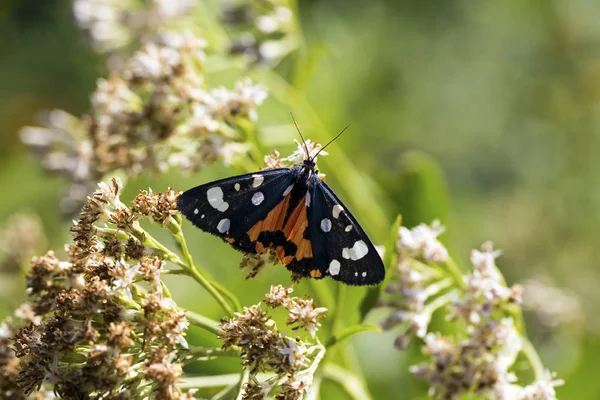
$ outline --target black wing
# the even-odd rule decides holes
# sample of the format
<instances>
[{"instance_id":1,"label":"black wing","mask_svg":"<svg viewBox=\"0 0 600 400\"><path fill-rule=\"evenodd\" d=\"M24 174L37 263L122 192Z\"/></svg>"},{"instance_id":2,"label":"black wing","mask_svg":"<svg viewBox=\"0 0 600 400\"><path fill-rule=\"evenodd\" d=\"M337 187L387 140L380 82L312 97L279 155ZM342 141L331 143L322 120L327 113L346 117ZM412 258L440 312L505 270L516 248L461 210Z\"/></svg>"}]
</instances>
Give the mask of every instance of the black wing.
<instances>
[{"instance_id":1,"label":"black wing","mask_svg":"<svg viewBox=\"0 0 600 400\"><path fill-rule=\"evenodd\" d=\"M269 212L281 203L283 199L290 193L294 183L294 170L287 168L281 168L236 176L216 181L193 188L180 195L177 201L178 209L196 226L202 230L218 236L236 248L242 251L256 253L255 244L245 238L246 233L259 221L265 219Z\"/></svg>"},{"instance_id":2,"label":"black wing","mask_svg":"<svg viewBox=\"0 0 600 400\"><path fill-rule=\"evenodd\" d=\"M352 215L326 184L313 174L310 185L311 201L307 210L309 235L311 243L314 267L318 269L323 276L328 275L334 279L350 285L372 285L383 281L385 271L382 260L366 234Z\"/></svg>"}]
</instances>

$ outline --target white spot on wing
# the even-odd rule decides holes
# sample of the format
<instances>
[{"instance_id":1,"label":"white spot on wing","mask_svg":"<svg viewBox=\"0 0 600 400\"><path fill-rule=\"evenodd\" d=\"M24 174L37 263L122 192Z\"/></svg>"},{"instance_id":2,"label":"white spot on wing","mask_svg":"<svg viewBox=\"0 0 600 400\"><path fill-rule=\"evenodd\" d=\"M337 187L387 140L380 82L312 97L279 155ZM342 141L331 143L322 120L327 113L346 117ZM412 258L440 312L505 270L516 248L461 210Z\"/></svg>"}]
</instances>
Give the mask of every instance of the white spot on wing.
<instances>
[{"instance_id":1,"label":"white spot on wing","mask_svg":"<svg viewBox=\"0 0 600 400\"><path fill-rule=\"evenodd\" d=\"M205 218L205 214L202 214L201 217L202 219Z\"/></svg>"},{"instance_id":2,"label":"white spot on wing","mask_svg":"<svg viewBox=\"0 0 600 400\"><path fill-rule=\"evenodd\" d=\"M311 203L311 200L310 193L307 193L306 195L306 199L305 201L306 207L310 207Z\"/></svg>"},{"instance_id":3,"label":"white spot on wing","mask_svg":"<svg viewBox=\"0 0 600 400\"><path fill-rule=\"evenodd\" d=\"M197 208L196 209L195 208L193 212L196 216L199 212L199 209Z\"/></svg>"},{"instance_id":4,"label":"white spot on wing","mask_svg":"<svg viewBox=\"0 0 600 400\"><path fill-rule=\"evenodd\" d=\"M234 187L235 191L239 191L240 189L240 185L239 183L235 183Z\"/></svg>"},{"instance_id":5,"label":"white spot on wing","mask_svg":"<svg viewBox=\"0 0 600 400\"><path fill-rule=\"evenodd\" d=\"M294 186L294 184L292 184L288 186L285 190L282 195L284 197L288 195L292 190Z\"/></svg>"},{"instance_id":6,"label":"white spot on wing","mask_svg":"<svg viewBox=\"0 0 600 400\"><path fill-rule=\"evenodd\" d=\"M364 257L368 252L368 248L364 241L360 240L355 242L352 248L342 248L342 257L346 259L358 260Z\"/></svg>"},{"instance_id":7,"label":"white spot on wing","mask_svg":"<svg viewBox=\"0 0 600 400\"><path fill-rule=\"evenodd\" d=\"M367 276L367 272L362 272L362 277L366 277Z\"/></svg>"},{"instance_id":8,"label":"white spot on wing","mask_svg":"<svg viewBox=\"0 0 600 400\"><path fill-rule=\"evenodd\" d=\"M251 176L255 179L254 180L252 184L252 187L256 188L260 186L263 182L264 180L264 176L262 175L253 175Z\"/></svg>"},{"instance_id":9,"label":"white spot on wing","mask_svg":"<svg viewBox=\"0 0 600 400\"><path fill-rule=\"evenodd\" d=\"M341 211L343 211L343 207L337 204L335 205L334 205L332 209L332 213L333 217L337 219L338 218Z\"/></svg>"},{"instance_id":10,"label":"white spot on wing","mask_svg":"<svg viewBox=\"0 0 600 400\"><path fill-rule=\"evenodd\" d=\"M339 274L341 265L339 261L334 259L334 260L331 261L329 265L329 274L333 276L337 275Z\"/></svg>"},{"instance_id":11,"label":"white spot on wing","mask_svg":"<svg viewBox=\"0 0 600 400\"><path fill-rule=\"evenodd\" d=\"M228 231L230 227L230 220L226 218L221 220L220 220L217 226L217 230L221 233L224 233Z\"/></svg>"},{"instance_id":12,"label":"white spot on wing","mask_svg":"<svg viewBox=\"0 0 600 400\"><path fill-rule=\"evenodd\" d=\"M252 197L251 202L256 206L260 205L264 200L264 194L261 192L256 192Z\"/></svg>"},{"instance_id":13,"label":"white spot on wing","mask_svg":"<svg viewBox=\"0 0 600 400\"><path fill-rule=\"evenodd\" d=\"M345 228L345 232L350 232L352 229L352 225L347 225Z\"/></svg>"},{"instance_id":14,"label":"white spot on wing","mask_svg":"<svg viewBox=\"0 0 600 400\"><path fill-rule=\"evenodd\" d=\"M223 199L223 191L219 186L208 189L207 194L207 200L211 206L219 211L224 212L229 208L229 204Z\"/></svg>"},{"instance_id":15,"label":"white spot on wing","mask_svg":"<svg viewBox=\"0 0 600 400\"><path fill-rule=\"evenodd\" d=\"M327 219L329 218L325 218L321 220L320 226L322 231L327 233L328 232L331 230L332 226L331 220Z\"/></svg>"}]
</instances>

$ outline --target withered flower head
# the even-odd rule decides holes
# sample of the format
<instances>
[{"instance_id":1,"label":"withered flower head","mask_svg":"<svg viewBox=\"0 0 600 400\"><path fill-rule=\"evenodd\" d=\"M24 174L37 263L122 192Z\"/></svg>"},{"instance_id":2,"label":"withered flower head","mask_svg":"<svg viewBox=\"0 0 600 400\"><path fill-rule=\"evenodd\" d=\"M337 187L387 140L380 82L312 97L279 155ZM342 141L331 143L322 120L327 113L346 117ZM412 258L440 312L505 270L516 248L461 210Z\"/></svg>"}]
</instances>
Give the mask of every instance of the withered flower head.
<instances>
[{"instance_id":1,"label":"withered flower head","mask_svg":"<svg viewBox=\"0 0 600 400\"><path fill-rule=\"evenodd\" d=\"M11 323L10 319L6 319L0 323L0 394L6 394L12 398L19 399L25 399L20 387L17 384L19 361L11 347L11 340L15 335L15 330Z\"/></svg>"},{"instance_id":2,"label":"withered flower head","mask_svg":"<svg viewBox=\"0 0 600 400\"><path fill-rule=\"evenodd\" d=\"M289 295L293 291L293 287L286 288L280 285L275 286L271 286L270 291L266 296L263 301L268 307L275 308L285 306L291 301Z\"/></svg>"},{"instance_id":3,"label":"withered flower head","mask_svg":"<svg viewBox=\"0 0 600 400\"><path fill-rule=\"evenodd\" d=\"M92 111L80 120L61 111L53 112L55 116L46 128L26 127L21 134L23 141L38 151L42 160L57 159L66 160L48 170L62 173L72 182L64 211L71 214L92 189L90 183L118 170L132 177L146 171L159 173L173 167L185 171L194 171L216 161L228 164L247 154L249 147L245 137L246 128L258 118L256 108L267 96L265 89L248 79L238 81L233 89L219 88L208 88L205 79L203 40L186 31L180 34L168 32L148 42L105 79L100 79L92 96ZM124 211L116 207L113 214L124 224L129 223L127 215L119 215Z\"/></svg>"},{"instance_id":4,"label":"withered flower head","mask_svg":"<svg viewBox=\"0 0 600 400\"><path fill-rule=\"evenodd\" d=\"M308 331L314 339L317 330L320 325L319 320L325 315L327 309L323 307L316 307L316 305L312 299L300 298L294 298L286 304L284 306L289 310L288 325L297 325L292 329L296 330L302 328Z\"/></svg>"},{"instance_id":5,"label":"withered flower head","mask_svg":"<svg viewBox=\"0 0 600 400\"><path fill-rule=\"evenodd\" d=\"M297 324L296 329L302 328L311 334L307 338L312 339L319 325L317 321L325 312L325 308L317 308L312 301L304 298L288 297L293 288L271 287L270 292L261 303L245 308L242 313L237 313L234 318L222 320L220 327L222 332L219 336L223 341L223 349L238 346L241 350L242 364L251 371L250 382L245 385L244 399L262 399L277 387L279 391L276 398L299 398L312 381L313 367L320 361L325 349L318 343L312 344L299 338L286 337L278 329L276 324L263 308L263 304L270 308L284 307L289 313L288 324ZM263 382L257 380L257 372L273 371L276 376ZM320 356L313 355L318 351Z\"/></svg>"},{"instance_id":6,"label":"withered flower head","mask_svg":"<svg viewBox=\"0 0 600 400\"><path fill-rule=\"evenodd\" d=\"M73 5L73 12L77 25L88 32L91 45L96 52L113 52L129 45L145 41L150 38L159 30L177 23L184 23L197 4L198 0L152 0L144 2L124 2L117 0L74 0Z\"/></svg>"},{"instance_id":7,"label":"withered flower head","mask_svg":"<svg viewBox=\"0 0 600 400\"><path fill-rule=\"evenodd\" d=\"M134 211L144 216L151 217L152 221L158 224L165 226L168 222L169 218L179 212L177 206L177 198L181 192L175 192L169 187L166 192L155 194L150 190L147 192L142 190L133 200L134 208L133 206Z\"/></svg>"},{"instance_id":8,"label":"withered flower head","mask_svg":"<svg viewBox=\"0 0 600 400\"><path fill-rule=\"evenodd\" d=\"M155 398L173 399L190 398L191 394L184 394L176 384L181 374L180 352L188 348L185 338L188 322L184 312L163 291L161 273L165 267L165 260L156 255L146 256L156 251L145 247L145 233L137 224L140 219L153 218L152 214L145 215L123 203L120 198L122 184L114 179L101 185L89 198L72 229L74 243L68 247L68 260L62 262L51 250L44 256L33 259L27 281L31 303L18 308L16 315L25 324L15 333L14 346L16 353L16 380L25 394L38 394L50 383L55 393L64 398L81 398L113 396L117 398L138 398L152 393ZM166 204L174 194L164 195L149 194L146 199L154 204ZM116 214L129 216L131 222L121 224Z\"/></svg>"},{"instance_id":9,"label":"withered flower head","mask_svg":"<svg viewBox=\"0 0 600 400\"><path fill-rule=\"evenodd\" d=\"M298 41L298 28L288 1L284 0L265 0L261 1L246 1L236 4L231 4L224 7L222 21L234 37L233 44L230 49L230 53L240 55L250 64L273 65L296 48Z\"/></svg>"},{"instance_id":10,"label":"withered flower head","mask_svg":"<svg viewBox=\"0 0 600 400\"><path fill-rule=\"evenodd\" d=\"M394 309L380 325L385 329L400 328L402 333L396 339L395 346L404 350L413 335L424 340L423 352L430 360L410 368L415 377L429 382L429 395L434 399L458 399L470 394L491 399L524 399L533 386L523 388L516 384L516 377L510 370L522 348L525 339L512 323L516 308L521 302L522 288L518 285L508 287L495 261L501 253L493 248L490 242L484 243L481 251L473 250L471 254L472 271L464 275L456 268L447 251L436 238L445 230L436 221L430 226L420 225L411 230L400 228L397 246L397 263L380 305ZM439 333L429 332L429 323L433 313L443 309L448 320L458 323L458 334L445 336ZM553 385L538 382L542 386L553 393ZM548 399L555 399L553 394Z\"/></svg>"},{"instance_id":11,"label":"withered flower head","mask_svg":"<svg viewBox=\"0 0 600 400\"><path fill-rule=\"evenodd\" d=\"M421 224L410 230L404 227L400 227L399 238L397 245L398 251L414 258L421 258L426 261L441 262L447 261L448 253L444 246L436 238L445 231L445 227L441 226L440 222L436 220L430 225Z\"/></svg>"},{"instance_id":12,"label":"withered flower head","mask_svg":"<svg viewBox=\"0 0 600 400\"><path fill-rule=\"evenodd\" d=\"M499 322L491 321L478 327L464 340L457 342L447 337L433 334L427 334L425 341L424 353L431 357L431 363L411 367L411 372L418 377L429 381L431 387L430 392L434 399L458 399L463 394L474 388L478 395L484 395L491 392L497 392L501 387L515 380L508 371L520 349L520 339L512 324L512 320L506 319Z\"/></svg>"}]
</instances>

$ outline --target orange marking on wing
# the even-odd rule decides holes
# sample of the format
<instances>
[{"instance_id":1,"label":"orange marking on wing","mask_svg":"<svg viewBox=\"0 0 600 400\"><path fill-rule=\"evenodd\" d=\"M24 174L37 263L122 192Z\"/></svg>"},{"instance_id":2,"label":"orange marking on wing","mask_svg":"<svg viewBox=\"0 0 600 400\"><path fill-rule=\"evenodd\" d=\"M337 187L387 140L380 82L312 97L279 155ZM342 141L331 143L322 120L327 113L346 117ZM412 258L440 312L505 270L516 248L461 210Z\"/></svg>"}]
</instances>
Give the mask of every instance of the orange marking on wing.
<instances>
[{"instance_id":1,"label":"orange marking on wing","mask_svg":"<svg viewBox=\"0 0 600 400\"><path fill-rule=\"evenodd\" d=\"M298 246L298 249L296 255L296 259L300 260L304 258L311 258L313 257L312 248L311 242L308 240L303 238Z\"/></svg>"},{"instance_id":2,"label":"orange marking on wing","mask_svg":"<svg viewBox=\"0 0 600 400\"><path fill-rule=\"evenodd\" d=\"M297 243L293 239L303 225L305 227L308 225L308 221L306 211L306 205L305 207L306 198L303 198L292 212L287 222L283 228L283 231L287 240ZM301 235L303 232L303 228L300 233Z\"/></svg>"},{"instance_id":3,"label":"orange marking on wing","mask_svg":"<svg viewBox=\"0 0 600 400\"><path fill-rule=\"evenodd\" d=\"M276 253L279 259L282 264L287 265L293 261L294 257L295 256L291 255L285 256L285 251L283 246L277 246L275 250Z\"/></svg>"},{"instance_id":4,"label":"orange marking on wing","mask_svg":"<svg viewBox=\"0 0 600 400\"><path fill-rule=\"evenodd\" d=\"M259 234L262 232L262 228L263 220L261 220L256 223L247 233L249 237L250 241L255 242L258 238Z\"/></svg>"},{"instance_id":5,"label":"orange marking on wing","mask_svg":"<svg viewBox=\"0 0 600 400\"><path fill-rule=\"evenodd\" d=\"M277 246L275 250L275 252L280 260L281 261L285 256L285 251L283 247L284 246Z\"/></svg>"},{"instance_id":6,"label":"orange marking on wing","mask_svg":"<svg viewBox=\"0 0 600 400\"><path fill-rule=\"evenodd\" d=\"M313 278L320 278L322 275L321 271L317 269L315 269L310 271L310 276Z\"/></svg>"},{"instance_id":7,"label":"orange marking on wing","mask_svg":"<svg viewBox=\"0 0 600 400\"><path fill-rule=\"evenodd\" d=\"M267 248L265 248L261 242L257 242L255 246L256 252L259 253L265 253L267 252Z\"/></svg>"},{"instance_id":8,"label":"orange marking on wing","mask_svg":"<svg viewBox=\"0 0 600 400\"><path fill-rule=\"evenodd\" d=\"M279 260L285 265L289 265L293 260L294 258L295 257L290 255L290 256L283 257L283 258Z\"/></svg>"},{"instance_id":9,"label":"orange marking on wing","mask_svg":"<svg viewBox=\"0 0 600 400\"><path fill-rule=\"evenodd\" d=\"M308 220L306 210L306 196L296 207L291 214L283 230L287 240L293 242L297 247L295 257L298 261L304 258L312 258L312 249L311 242L304 238L304 232L308 225Z\"/></svg>"},{"instance_id":10,"label":"orange marking on wing","mask_svg":"<svg viewBox=\"0 0 600 400\"><path fill-rule=\"evenodd\" d=\"M236 239L234 238L226 237L225 239L228 243L232 244L235 243Z\"/></svg>"},{"instance_id":11,"label":"orange marking on wing","mask_svg":"<svg viewBox=\"0 0 600 400\"><path fill-rule=\"evenodd\" d=\"M257 240L260 233L266 231L274 232L282 229L286 213L289 206L290 196L288 195L276 206L270 211L264 219L259 221L247 232L249 239L253 242Z\"/></svg>"}]
</instances>

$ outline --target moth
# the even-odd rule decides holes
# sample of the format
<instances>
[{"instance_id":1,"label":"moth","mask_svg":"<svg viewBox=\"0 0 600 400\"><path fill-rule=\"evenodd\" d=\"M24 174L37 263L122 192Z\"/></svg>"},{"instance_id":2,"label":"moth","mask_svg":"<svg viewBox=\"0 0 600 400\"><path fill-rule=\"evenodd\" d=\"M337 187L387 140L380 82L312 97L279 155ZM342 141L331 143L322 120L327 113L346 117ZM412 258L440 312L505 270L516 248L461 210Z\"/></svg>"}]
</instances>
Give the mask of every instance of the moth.
<instances>
[{"instance_id":1,"label":"moth","mask_svg":"<svg viewBox=\"0 0 600 400\"><path fill-rule=\"evenodd\" d=\"M185 192L178 197L177 204L179 210L198 228L219 237L241 252L260 254L274 251L279 261L297 276L319 279L327 276L349 285L375 285L384 279L384 267L380 256L364 231L351 213L324 181L320 179L316 168L315 159L318 153L338 137L343 131L311 157L299 129L306 153L303 163L292 168L280 168L260 171L219 180L198 186Z\"/></svg>"}]
</instances>

